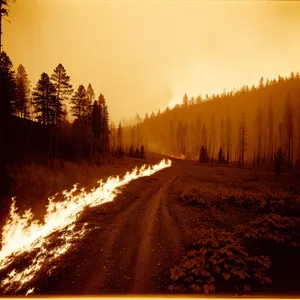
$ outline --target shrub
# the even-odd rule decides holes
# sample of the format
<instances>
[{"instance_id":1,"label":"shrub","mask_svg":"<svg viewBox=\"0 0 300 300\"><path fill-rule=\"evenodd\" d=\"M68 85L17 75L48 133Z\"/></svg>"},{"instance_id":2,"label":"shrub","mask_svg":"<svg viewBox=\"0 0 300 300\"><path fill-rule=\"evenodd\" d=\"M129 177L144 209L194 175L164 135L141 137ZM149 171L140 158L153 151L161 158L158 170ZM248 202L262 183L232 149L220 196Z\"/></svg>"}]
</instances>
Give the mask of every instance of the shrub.
<instances>
[{"instance_id":1,"label":"shrub","mask_svg":"<svg viewBox=\"0 0 300 300\"><path fill-rule=\"evenodd\" d=\"M210 206L211 202L215 199L216 195L213 190L208 190L203 189L203 190L195 187L182 191L180 195L180 201L185 205L198 205L206 208Z\"/></svg>"},{"instance_id":2,"label":"shrub","mask_svg":"<svg viewBox=\"0 0 300 300\"><path fill-rule=\"evenodd\" d=\"M266 275L265 271L270 267L271 263L269 257L265 256L257 256L251 257L246 250L239 239L229 232L225 232L220 230L208 229L194 230L194 234L198 240L194 242L192 248L183 259L180 266L171 267L171 278L173 282L168 288L170 291L187 292L203 292L207 294L211 292L215 292L217 288L216 284L226 281L227 288L248 292L251 290L251 283L258 280L261 284L268 283L272 283L272 280Z\"/></svg>"},{"instance_id":3,"label":"shrub","mask_svg":"<svg viewBox=\"0 0 300 300\"><path fill-rule=\"evenodd\" d=\"M235 235L244 238L258 241L260 246L264 243L274 241L279 244L279 243L290 242L291 245L298 247L300 246L300 218L292 217L283 217L278 214L273 213L260 217L251 222L246 225L238 225L235 231Z\"/></svg>"},{"instance_id":4,"label":"shrub","mask_svg":"<svg viewBox=\"0 0 300 300\"><path fill-rule=\"evenodd\" d=\"M290 215L295 214L299 207L300 199L299 195L296 195L290 192L279 189L275 191L265 187L259 191L246 191L241 189L233 191L228 198L229 203L242 207L247 208L252 208L260 212L266 213L275 212L282 214L288 213Z\"/></svg>"}]
</instances>

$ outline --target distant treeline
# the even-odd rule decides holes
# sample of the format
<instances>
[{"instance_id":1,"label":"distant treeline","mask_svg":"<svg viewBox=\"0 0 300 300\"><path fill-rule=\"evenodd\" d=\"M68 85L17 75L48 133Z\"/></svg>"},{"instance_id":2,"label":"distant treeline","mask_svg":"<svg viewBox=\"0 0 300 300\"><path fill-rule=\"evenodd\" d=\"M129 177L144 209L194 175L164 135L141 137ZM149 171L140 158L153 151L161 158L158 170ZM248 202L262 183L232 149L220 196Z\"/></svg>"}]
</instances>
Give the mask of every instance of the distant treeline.
<instances>
[{"instance_id":1,"label":"distant treeline","mask_svg":"<svg viewBox=\"0 0 300 300\"><path fill-rule=\"evenodd\" d=\"M178 104L172 109L167 108L165 111L150 115L146 114L144 118L137 116L135 125L124 128L124 144L146 144L149 150L182 157L198 159L202 162L212 162L216 161L225 162L234 161L242 164L249 163L258 166L264 163L270 163L274 161L275 155L282 151L286 165L290 168L299 167L300 147L300 75L292 72L287 79L280 76L276 79L270 80L261 78L257 87L244 86L237 91L225 92L220 95L207 96L203 100L200 95L196 98L184 95L182 104Z\"/></svg>"}]
</instances>

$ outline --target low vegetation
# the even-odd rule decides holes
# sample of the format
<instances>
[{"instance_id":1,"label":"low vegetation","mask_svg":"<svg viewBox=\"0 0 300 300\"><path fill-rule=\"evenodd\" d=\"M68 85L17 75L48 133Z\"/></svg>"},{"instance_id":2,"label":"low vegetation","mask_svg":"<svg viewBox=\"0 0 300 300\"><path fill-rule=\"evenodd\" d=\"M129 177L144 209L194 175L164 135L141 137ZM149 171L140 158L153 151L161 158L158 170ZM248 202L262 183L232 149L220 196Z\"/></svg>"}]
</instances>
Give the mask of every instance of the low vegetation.
<instances>
[{"instance_id":1,"label":"low vegetation","mask_svg":"<svg viewBox=\"0 0 300 300\"><path fill-rule=\"evenodd\" d=\"M181 190L178 194L178 202L184 205L193 205L205 210L207 214L214 212L216 208L221 210L228 206L232 212L245 211L252 216L252 220L248 222L241 220L234 226L227 229L212 225L206 228L194 228L188 232L190 243L187 249L187 253L183 258L179 265L173 266L170 271L170 278L171 282L168 289L173 292L186 293L225 293L246 294L263 291L262 286L274 286L272 275L280 272L280 261L285 260L286 264L290 263L289 256L296 256L292 249L300 249L300 197L297 193L281 189L273 189L266 185L259 185L257 189L247 190L244 185L239 188L229 188L219 187L214 189L210 187L193 187ZM281 278L291 276L281 272Z\"/></svg>"}]
</instances>

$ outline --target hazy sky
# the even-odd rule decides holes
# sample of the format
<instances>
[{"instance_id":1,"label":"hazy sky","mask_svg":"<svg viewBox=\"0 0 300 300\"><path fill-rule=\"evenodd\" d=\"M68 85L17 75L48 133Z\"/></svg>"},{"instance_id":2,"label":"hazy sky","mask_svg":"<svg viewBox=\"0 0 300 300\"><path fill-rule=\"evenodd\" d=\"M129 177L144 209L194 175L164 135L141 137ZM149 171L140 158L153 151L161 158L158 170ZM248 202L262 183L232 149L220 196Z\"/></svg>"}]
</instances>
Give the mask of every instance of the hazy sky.
<instances>
[{"instance_id":1,"label":"hazy sky","mask_svg":"<svg viewBox=\"0 0 300 300\"><path fill-rule=\"evenodd\" d=\"M190 96L202 95L222 92L224 88L228 90L244 84L256 84L261 76L272 78L280 74L284 76L300 69L300 2L246 1L159 1L141 0L137 1L115 0L109 1L91 0L18 0L11 6L10 17L11 24L4 21L3 32L3 50L7 52L16 68L21 62L25 67L33 85L35 85L42 72L52 73L53 69L60 63L64 64L73 85L77 90L78 85L91 83L95 90L97 97L102 92L106 97L112 119L117 121L124 117L130 117L138 113L142 115L181 101L185 92Z\"/></svg>"}]
</instances>

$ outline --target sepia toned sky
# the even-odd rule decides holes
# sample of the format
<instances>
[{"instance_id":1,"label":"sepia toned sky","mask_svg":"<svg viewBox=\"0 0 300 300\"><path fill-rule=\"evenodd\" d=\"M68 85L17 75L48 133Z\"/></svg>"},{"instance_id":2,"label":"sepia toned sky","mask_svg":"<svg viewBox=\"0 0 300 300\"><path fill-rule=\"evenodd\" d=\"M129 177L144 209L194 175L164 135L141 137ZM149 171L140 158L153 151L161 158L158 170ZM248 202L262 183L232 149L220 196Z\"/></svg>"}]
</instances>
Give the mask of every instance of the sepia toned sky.
<instances>
[{"instance_id":1,"label":"sepia toned sky","mask_svg":"<svg viewBox=\"0 0 300 300\"><path fill-rule=\"evenodd\" d=\"M33 86L43 72L51 73L60 62L64 65L76 90L78 85L91 83L95 90L97 96L102 92L106 97L111 118L115 121L131 117L138 113L143 116L147 112L156 111L181 101L185 92L190 96L218 93L246 84L256 84L261 76L273 78L279 75L285 76L300 70L300 2L294 1L203 1L139 0L135 1L119 0L104 1L98 0L19 0L10 7L10 23L3 21L3 50L7 52L16 68L21 62L25 67Z\"/></svg>"}]
</instances>

